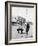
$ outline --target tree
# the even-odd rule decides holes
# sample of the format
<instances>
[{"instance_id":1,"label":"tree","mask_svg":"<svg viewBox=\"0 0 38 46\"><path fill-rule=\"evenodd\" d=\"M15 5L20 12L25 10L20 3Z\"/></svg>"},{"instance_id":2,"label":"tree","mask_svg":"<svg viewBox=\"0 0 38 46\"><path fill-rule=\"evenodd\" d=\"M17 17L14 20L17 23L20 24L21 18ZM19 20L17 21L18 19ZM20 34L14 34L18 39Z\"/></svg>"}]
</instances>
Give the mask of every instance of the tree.
<instances>
[{"instance_id":1,"label":"tree","mask_svg":"<svg viewBox=\"0 0 38 46\"><path fill-rule=\"evenodd\" d=\"M20 16L18 16L18 18L17 23L21 25L21 26L26 23L24 22L26 21L25 18L24 18Z\"/></svg>"}]
</instances>

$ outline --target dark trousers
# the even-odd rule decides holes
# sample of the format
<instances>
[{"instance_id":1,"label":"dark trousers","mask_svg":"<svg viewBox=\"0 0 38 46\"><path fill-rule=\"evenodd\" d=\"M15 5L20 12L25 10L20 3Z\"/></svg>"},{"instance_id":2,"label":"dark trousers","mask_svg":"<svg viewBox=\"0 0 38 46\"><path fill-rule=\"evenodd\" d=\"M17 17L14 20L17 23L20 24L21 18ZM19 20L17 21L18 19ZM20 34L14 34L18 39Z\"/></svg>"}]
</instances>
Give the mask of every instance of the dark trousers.
<instances>
[{"instance_id":1,"label":"dark trousers","mask_svg":"<svg viewBox=\"0 0 38 46\"><path fill-rule=\"evenodd\" d=\"M29 28L26 28L26 34L28 35Z\"/></svg>"}]
</instances>

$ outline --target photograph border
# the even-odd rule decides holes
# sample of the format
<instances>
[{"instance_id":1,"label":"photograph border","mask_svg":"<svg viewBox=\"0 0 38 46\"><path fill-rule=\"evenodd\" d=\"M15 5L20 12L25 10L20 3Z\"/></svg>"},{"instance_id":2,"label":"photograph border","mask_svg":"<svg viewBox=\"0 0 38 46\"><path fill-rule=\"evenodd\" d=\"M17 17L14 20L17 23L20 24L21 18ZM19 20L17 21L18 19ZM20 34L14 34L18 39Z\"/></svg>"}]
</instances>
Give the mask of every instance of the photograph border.
<instances>
[{"instance_id":1,"label":"photograph border","mask_svg":"<svg viewBox=\"0 0 38 46\"><path fill-rule=\"evenodd\" d=\"M20 44L31 43L36 43L37 41L37 3L27 2L22 2L10 1L6 1L5 4L5 44L7 45L16 44ZM36 25L36 41L29 42L25 42L13 43L8 43L8 3L15 3L26 4L31 4L36 5L36 23L35 21ZM11 15L10 17L11 20ZM11 14L11 12L9 13ZM11 8L11 5L10 6ZM10 10L11 10L11 9L10 8Z\"/></svg>"}]
</instances>

